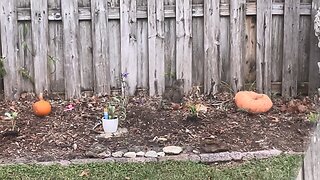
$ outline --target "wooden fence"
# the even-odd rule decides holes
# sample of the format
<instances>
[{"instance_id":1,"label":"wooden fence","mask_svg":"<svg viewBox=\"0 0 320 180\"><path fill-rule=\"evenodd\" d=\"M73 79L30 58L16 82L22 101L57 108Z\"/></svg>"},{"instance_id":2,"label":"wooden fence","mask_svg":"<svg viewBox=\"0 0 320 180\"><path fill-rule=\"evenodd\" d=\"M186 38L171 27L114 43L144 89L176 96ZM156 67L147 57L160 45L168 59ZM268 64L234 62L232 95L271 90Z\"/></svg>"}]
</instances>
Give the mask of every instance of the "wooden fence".
<instances>
[{"instance_id":1,"label":"wooden fence","mask_svg":"<svg viewBox=\"0 0 320 180\"><path fill-rule=\"evenodd\" d=\"M127 80L131 95L138 88L149 89L150 95L162 94L174 79L184 79L184 89L187 93L193 86L202 86L205 93L217 92L221 81L229 83L234 90L243 89L247 83L255 82L258 90L269 94L271 90L279 91L286 96L295 96L302 88L314 93L319 84L316 63L320 54L314 34L312 14L316 8L319 0L300 0L273 1L267 0L252 1L240 0L218 0L80 0L6 0L0 2L1 49L7 74L4 78L4 91L7 98L16 97L21 91L34 91L38 93L44 90L64 92L67 98L76 97L84 90L91 90L97 93L110 93L110 89L119 88L118 78L121 72L129 72Z\"/></svg>"}]
</instances>

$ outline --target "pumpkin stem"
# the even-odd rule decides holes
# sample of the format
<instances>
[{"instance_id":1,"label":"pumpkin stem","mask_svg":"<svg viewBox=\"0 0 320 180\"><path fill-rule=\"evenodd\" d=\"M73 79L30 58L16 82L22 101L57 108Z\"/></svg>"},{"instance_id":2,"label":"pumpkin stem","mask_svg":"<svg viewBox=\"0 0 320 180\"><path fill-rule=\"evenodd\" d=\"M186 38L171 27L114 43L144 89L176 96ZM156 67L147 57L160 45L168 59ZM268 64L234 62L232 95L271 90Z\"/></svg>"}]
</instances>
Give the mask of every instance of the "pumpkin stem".
<instances>
[{"instance_id":1,"label":"pumpkin stem","mask_svg":"<svg viewBox=\"0 0 320 180\"><path fill-rule=\"evenodd\" d=\"M43 93L39 93L39 97L38 95L39 100L43 100Z\"/></svg>"}]
</instances>

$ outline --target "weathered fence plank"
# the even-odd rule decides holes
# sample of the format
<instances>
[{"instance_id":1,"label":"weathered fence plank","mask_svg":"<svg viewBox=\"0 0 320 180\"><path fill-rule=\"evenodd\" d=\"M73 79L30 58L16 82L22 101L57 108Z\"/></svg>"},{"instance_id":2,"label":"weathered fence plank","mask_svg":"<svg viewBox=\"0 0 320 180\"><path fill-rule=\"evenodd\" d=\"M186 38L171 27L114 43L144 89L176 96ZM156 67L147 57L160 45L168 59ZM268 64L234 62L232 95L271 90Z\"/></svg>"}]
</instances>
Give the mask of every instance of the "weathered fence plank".
<instances>
[{"instance_id":1,"label":"weathered fence plank","mask_svg":"<svg viewBox=\"0 0 320 180\"><path fill-rule=\"evenodd\" d=\"M110 86L111 88L110 79L111 81L110 74L110 61L108 53L108 47L109 43L108 36L109 31L108 30L108 8L106 0L91 0L92 18L92 29L93 47L94 75L94 92L97 93L110 94Z\"/></svg>"},{"instance_id":2,"label":"weathered fence plank","mask_svg":"<svg viewBox=\"0 0 320 180\"><path fill-rule=\"evenodd\" d=\"M67 99L72 98L76 98L80 96L80 91L81 91L80 87L81 83L80 78L80 70L79 61L78 44L77 42L79 30L78 32L79 25L78 16L78 5L77 1L61 1L62 12L63 22L63 28L64 34L63 38L64 56L64 68L65 90L65 96Z\"/></svg>"},{"instance_id":3,"label":"weathered fence plank","mask_svg":"<svg viewBox=\"0 0 320 180\"><path fill-rule=\"evenodd\" d=\"M310 73L313 72L318 72L317 62L319 62L320 53L320 49L318 46L318 39L315 35L315 31L313 26L314 22L315 16L319 7L320 7L320 1L318 0L313 0L312 5L311 22L312 26L310 29L310 52L309 71L309 94L313 94L317 93L317 89L320 87L320 83L319 74L317 73Z\"/></svg>"},{"instance_id":4,"label":"weathered fence plank","mask_svg":"<svg viewBox=\"0 0 320 180\"><path fill-rule=\"evenodd\" d=\"M230 38L230 59L231 59L230 63L231 85L231 86L234 91L238 91L242 89L244 85L244 72L243 65L245 53L244 43L245 37L245 4L246 0L232 0L234 1L230 1L230 33L231 31Z\"/></svg>"},{"instance_id":5,"label":"weathered fence plank","mask_svg":"<svg viewBox=\"0 0 320 180\"><path fill-rule=\"evenodd\" d=\"M221 77L219 72L220 68L219 52L220 38L220 15L219 17L220 9L219 11L220 0L208 0L204 2L204 51L205 55L204 68L204 92L207 94L213 94L217 93L220 82Z\"/></svg>"},{"instance_id":6,"label":"weathered fence plank","mask_svg":"<svg viewBox=\"0 0 320 180\"><path fill-rule=\"evenodd\" d=\"M8 99L18 98L21 89L20 84L20 79L18 73L18 68L16 64L17 62L17 38L18 33L16 4L16 0L7 0L5 1L0 1L0 9L1 35L2 51L2 55L5 59L4 60L4 67L6 70L6 74L4 77L4 90L5 98Z\"/></svg>"},{"instance_id":7,"label":"weathered fence plank","mask_svg":"<svg viewBox=\"0 0 320 180\"><path fill-rule=\"evenodd\" d=\"M121 37L121 69L122 73L129 73L127 79L128 91L130 95L134 95L137 85L137 38L137 12L136 1L134 0L121 0L120 2L120 6L121 16L120 21L121 27L120 25Z\"/></svg>"},{"instance_id":8,"label":"weathered fence plank","mask_svg":"<svg viewBox=\"0 0 320 180\"><path fill-rule=\"evenodd\" d=\"M293 0L285 0L284 15L284 36L283 55L283 59L282 82L282 95L285 97L291 97L297 95L297 79L298 73L297 75L298 69L298 53L299 21L299 17L298 10L300 3Z\"/></svg>"},{"instance_id":9,"label":"weathered fence plank","mask_svg":"<svg viewBox=\"0 0 320 180\"><path fill-rule=\"evenodd\" d=\"M32 38L33 53L34 69L34 80L35 90L36 94L42 93L45 90L49 90L48 63L48 15L47 11L48 7L47 0L37 1L39 0L31 0L31 4Z\"/></svg>"},{"instance_id":10,"label":"weathered fence plank","mask_svg":"<svg viewBox=\"0 0 320 180\"><path fill-rule=\"evenodd\" d=\"M110 68L111 88L113 89L117 88L118 89L120 88L119 81L119 76L121 72L121 48L120 44L121 40L120 26L120 22L117 20L110 20L110 16L108 21L109 29L109 33L108 37L109 41L109 52ZM108 11L110 15L110 13L111 9L119 8L120 4L119 0L110 0L108 4L109 11Z\"/></svg>"},{"instance_id":11,"label":"weathered fence plank","mask_svg":"<svg viewBox=\"0 0 320 180\"><path fill-rule=\"evenodd\" d=\"M81 85L80 86L81 90L87 91L91 91L94 90L94 82L93 51L93 41L94 37L92 33L92 25L94 17L90 14L91 21L83 20L84 21L79 21L79 36L77 41L78 45L79 60L80 78ZM91 6L90 1L91 0L78 0L78 9L81 8L87 8Z\"/></svg>"},{"instance_id":12,"label":"weathered fence plank","mask_svg":"<svg viewBox=\"0 0 320 180\"><path fill-rule=\"evenodd\" d=\"M192 9L191 4L192 6L192 1L190 0L177 0L176 3L176 78L179 79L183 79L184 85L184 92L187 93L191 90L192 84Z\"/></svg>"},{"instance_id":13,"label":"weathered fence plank","mask_svg":"<svg viewBox=\"0 0 320 180\"><path fill-rule=\"evenodd\" d=\"M257 28L257 32L256 53L257 51L256 58L256 82L258 91L266 94L271 95L271 68L272 38L272 16L271 11L272 5L272 1L266 0L257 1L257 22L256 20Z\"/></svg>"},{"instance_id":14,"label":"weathered fence plank","mask_svg":"<svg viewBox=\"0 0 320 180\"><path fill-rule=\"evenodd\" d=\"M148 60L149 62L148 51L148 21L145 19L138 19L137 22L137 48L139 49L137 53L137 78L138 76L137 83L137 88L141 90L142 89L146 90L149 86L149 65ZM145 0L137 0L137 7L142 6L147 8L148 2L149 1Z\"/></svg>"},{"instance_id":15,"label":"weathered fence plank","mask_svg":"<svg viewBox=\"0 0 320 180\"><path fill-rule=\"evenodd\" d=\"M221 17L220 22L220 44L219 49L220 55L220 59L222 66L220 71L221 81L225 83L230 83L230 22L229 18L225 17Z\"/></svg>"},{"instance_id":16,"label":"weathered fence plank","mask_svg":"<svg viewBox=\"0 0 320 180\"><path fill-rule=\"evenodd\" d=\"M18 78L20 79L21 91L31 92L34 91L34 64L33 55L32 34L31 22L18 22L18 53L16 65L19 76Z\"/></svg>"},{"instance_id":17,"label":"weathered fence plank","mask_svg":"<svg viewBox=\"0 0 320 180\"><path fill-rule=\"evenodd\" d=\"M50 90L54 92L64 92L65 88L64 87L64 68L63 37L63 27L61 22L57 21L53 21L49 22L49 48L48 53L49 63L50 75L49 73L50 81ZM48 0L48 8L60 8L61 4L60 5L60 0ZM61 12L60 15L61 17Z\"/></svg>"},{"instance_id":18,"label":"weathered fence plank","mask_svg":"<svg viewBox=\"0 0 320 180\"><path fill-rule=\"evenodd\" d=\"M173 81L176 77L176 28L175 23L176 25L176 20L173 18L167 18L166 17L164 26L165 32L165 37L164 41L165 47L164 45L165 51L165 79L166 87L168 87L172 85ZM170 6L174 6L175 4L175 0L164 0L165 6L170 5Z\"/></svg>"},{"instance_id":19,"label":"weathered fence plank","mask_svg":"<svg viewBox=\"0 0 320 180\"><path fill-rule=\"evenodd\" d=\"M282 71L283 51L283 35L284 33L283 28L283 24L284 20L283 16L273 16L272 33L272 62L271 66L272 72L272 79L271 77L272 82L281 82L282 78Z\"/></svg>"},{"instance_id":20,"label":"weathered fence plank","mask_svg":"<svg viewBox=\"0 0 320 180\"><path fill-rule=\"evenodd\" d=\"M149 92L150 96L158 95L162 95L165 89L165 71L164 48L164 13L163 8L164 4L163 0L148 0L148 28L149 60Z\"/></svg>"}]
</instances>

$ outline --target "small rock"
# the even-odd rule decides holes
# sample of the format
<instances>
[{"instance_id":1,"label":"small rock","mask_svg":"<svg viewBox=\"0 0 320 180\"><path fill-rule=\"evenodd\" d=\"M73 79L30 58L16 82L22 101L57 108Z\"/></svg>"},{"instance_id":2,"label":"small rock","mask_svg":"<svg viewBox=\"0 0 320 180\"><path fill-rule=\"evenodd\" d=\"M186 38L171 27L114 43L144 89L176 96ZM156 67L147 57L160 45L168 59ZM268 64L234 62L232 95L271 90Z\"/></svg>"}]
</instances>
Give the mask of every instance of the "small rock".
<instances>
[{"instance_id":1,"label":"small rock","mask_svg":"<svg viewBox=\"0 0 320 180\"><path fill-rule=\"evenodd\" d=\"M156 154L160 157L164 157L165 155L165 153L163 152L159 152Z\"/></svg>"},{"instance_id":2,"label":"small rock","mask_svg":"<svg viewBox=\"0 0 320 180\"><path fill-rule=\"evenodd\" d=\"M134 152L127 152L122 156L129 158L135 158L136 157L136 153Z\"/></svg>"},{"instance_id":3,"label":"small rock","mask_svg":"<svg viewBox=\"0 0 320 180\"><path fill-rule=\"evenodd\" d=\"M140 157L144 157L145 156L145 152L141 151L140 151L136 153L136 156Z\"/></svg>"},{"instance_id":4,"label":"small rock","mask_svg":"<svg viewBox=\"0 0 320 180\"><path fill-rule=\"evenodd\" d=\"M167 154L172 154L176 155L180 154L183 150L183 148L178 146L168 146L163 148L163 152Z\"/></svg>"},{"instance_id":5,"label":"small rock","mask_svg":"<svg viewBox=\"0 0 320 180\"><path fill-rule=\"evenodd\" d=\"M89 149L86 151L85 155L88 157L93 158L91 157L96 158L100 156L97 154L103 153L105 151L109 151L107 147L101 144L97 143L96 143L92 145L91 145Z\"/></svg>"},{"instance_id":6,"label":"small rock","mask_svg":"<svg viewBox=\"0 0 320 180\"><path fill-rule=\"evenodd\" d=\"M158 157L158 155L156 151L149 151L145 153L145 157L154 158Z\"/></svg>"},{"instance_id":7,"label":"small rock","mask_svg":"<svg viewBox=\"0 0 320 180\"><path fill-rule=\"evenodd\" d=\"M124 152L122 151L117 151L113 153L112 152L112 157L119 158L123 156Z\"/></svg>"},{"instance_id":8,"label":"small rock","mask_svg":"<svg viewBox=\"0 0 320 180\"><path fill-rule=\"evenodd\" d=\"M195 154L199 154L201 153L197 150L196 150L191 151Z\"/></svg>"},{"instance_id":9,"label":"small rock","mask_svg":"<svg viewBox=\"0 0 320 180\"><path fill-rule=\"evenodd\" d=\"M109 151L105 151L103 152L98 154L98 157L103 158L107 158L111 156L111 152Z\"/></svg>"}]
</instances>

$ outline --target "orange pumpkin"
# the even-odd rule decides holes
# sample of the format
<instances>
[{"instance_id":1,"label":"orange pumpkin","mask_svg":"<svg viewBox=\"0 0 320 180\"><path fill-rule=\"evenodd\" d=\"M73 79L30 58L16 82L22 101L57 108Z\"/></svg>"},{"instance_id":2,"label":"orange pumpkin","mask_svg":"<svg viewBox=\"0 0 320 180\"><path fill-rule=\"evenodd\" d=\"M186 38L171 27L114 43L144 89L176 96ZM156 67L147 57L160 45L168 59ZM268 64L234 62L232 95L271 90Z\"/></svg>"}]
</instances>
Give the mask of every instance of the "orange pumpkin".
<instances>
[{"instance_id":1,"label":"orange pumpkin","mask_svg":"<svg viewBox=\"0 0 320 180\"><path fill-rule=\"evenodd\" d=\"M38 116L46 116L50 114L51 110L51 104L47 101L43 99L43 95L41 92L39 96L39 101L35 102L32 106L34 114Z\"/></svg>"},{"instance_id":2,"label":"orange pumpkin","mask_svg":"<svg viewBox=\"0 0 320 180\"><path fill-rule=\"evenodd\" d=\"M261 94L251 91L239 91L235 96L235 102L237 107L251 113L263 113L268 111L272 108L273 104L270 98L265 94Z\"/></svg>"}]
</instances>

